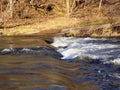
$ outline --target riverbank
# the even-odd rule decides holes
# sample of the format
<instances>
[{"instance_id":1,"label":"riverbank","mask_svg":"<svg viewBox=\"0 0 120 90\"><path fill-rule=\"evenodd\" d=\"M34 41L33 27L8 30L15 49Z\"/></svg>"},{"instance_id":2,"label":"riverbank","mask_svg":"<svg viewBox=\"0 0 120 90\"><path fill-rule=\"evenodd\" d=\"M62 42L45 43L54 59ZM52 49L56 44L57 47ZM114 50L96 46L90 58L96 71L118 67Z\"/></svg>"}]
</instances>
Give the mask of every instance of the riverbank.
<instances>
[{"instance_id":1,"label":"riverbank","mask_svg":"<svg viewBox=\"0 0 120 90\"><path fill-rule=\"evenodd\" d=\"M14 16L10 17L9 6L9 2L6 0L2 1L0 1L1 2L0 7L1 5L0 12L1 10L0 17L0 35L3 36L26 36L33 35L31 36L38 35L44 35L60 33L64 29L70 29L68 30L79 28L80 30L80 32L85 33L85 35L78 32L79 30L74 30L80 35L76 35L78 36L89 37L87 36L102 37L119 37L119 26L111 27L114 24L120 24L120 16L119 18L120 12L120 7L119 9L120 2L117 0L105 0L100 4L102 4L101 8L99 7L100 3L99 0L93 0L85 1L85 0L73 3L74 2L69 2L75 4L69 6L71 10L68 15L68 12L67 14L68 9L64 1L58 1L54 0L46 1L37 1L29 0L31 1L25 0L18 1L20 0L18 0L14 2L14 9L12 13L13 15ZM81 28L85 28L83 29L81 31ZM113 34L114 30L116 32ZM85 29L88 28L90 29ZM117 28L117 32L116 30ZM97 31L97 35L96 33ZM102 31L102 35L101 33ZM92 32L92 36L91 34Z\"/></svg>"},{"instance_id":2,"label":"riverbank","mask_svg":"<svg viewBox=\"0 0 120 90\"><path fill-rule=\"evenodd\" d=\"M116 37L114 38L119 37L120 37L120 24L104 24L100 25L96 25L84 26L71 28L62 30L61 33L63 36L67 36L67 37L71 36L78 37L90 37L101 38L99 37L105 38Z\"/></svg>"},{"instance_id":3,"label":"riverbank","mask_svg":"<svg viewBox=\"0 0 120 90\"><path fill-rule=\"evenodd\" d=\"M55 17L57 18L53 18L46 20L42 21L38 23L30 24L26 25L28 24L12 27L13 26L5 27L0 29L0 35L3 36L36 36L41 35L56 34L60 33L65 36L69 36L82 37L120 37L120 24L119 22L115 24L116 23L111 24L106 20L108 19L103 18L100 20L93 21L89 22L84 22L78 18L59 17Z\"/></svg>"},{"instance_id":4,"label":"riverbank","mask_svg":"<svg viewBox=\"0 0 120 90\"><path fill-rule=\"evenodd\" d=\"M51 34L60 32L61 29L69 27L73 27L74 25L78 23L78 20L75 18L58 17L57 18L46 20L48 21L44 21L39 23L35 23L31 25L32 24L28 25L23 25L11 28L4 28L0 29L1 36L20 36L31 35L40 34L38 35L47 34Z\"/></svg>"}]
</instances>

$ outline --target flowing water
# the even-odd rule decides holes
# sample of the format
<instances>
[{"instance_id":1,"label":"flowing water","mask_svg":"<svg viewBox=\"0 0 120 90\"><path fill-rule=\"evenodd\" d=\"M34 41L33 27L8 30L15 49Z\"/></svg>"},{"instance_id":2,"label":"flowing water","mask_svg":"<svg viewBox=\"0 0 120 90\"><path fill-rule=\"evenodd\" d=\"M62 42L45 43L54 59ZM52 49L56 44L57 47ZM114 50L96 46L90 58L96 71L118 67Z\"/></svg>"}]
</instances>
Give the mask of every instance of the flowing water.
<instances>
[{"instance_id":1,"label":"flowing water","mask_svg":"<svg viewBox=\"0 0 120 90\"><path fill-rule=\"evenodd\" d=\"M52 45L56 47L58 52L55 51L52 46L47 44L44 40L46 40L46 37L0 37L0 90L120 90L120 54L119 56L120 50L120 39L106 39L102 38L102 39L87 38L59 37L55 37L53 42ZM48 37L47 36L47 42L51 42L48 39ZM59 51L62 55L58 54Z\"/></svg>"},{"instance_id":2,"label":"flowing water","mask_svg":"<svg viewBox=\"0 0 120 90\"><path fill-rule=\"evenodd\" d=\"M89 63L89 68L93 66L94 68L93 72L95 70L97 70L100 76L101 74L106 80L101 83L103 83L105 84L108 80L109 84L108 86L109 86L114 82L116 82L117 89L110 87L105 89L105 88L102 90L120 90L120 39L118 38L83 38L65 37L56 37L54 38L54 42L55 43L51 44L59 49L57 51L61 53L64 56L61 58L67 61L73 61L73 62L77 59L82 61L85 62ZM116 79L117 80L112 80L110 81L110 79L106 79L107 77ZM86 68L88 67L86 66L85 66ZM111 84L109 83L111 82L112 82Z\"/></svg>"},{"instance_id":3,"label":"flowing water","mask_svg":"<svg viewBox=\"0 0 120 90\"><path fill-rule=\"evenodd\" d=\"M98 59L104 62L105 63L111 63L115 64L120 65L120 39L112 38L107 39L105 38L96 38L98 39L92 38L78 38L68 37L70 38L64 37L56 37L58 38L54 38L54 42L55 41L52 45L58 48L59 48L58 51L59 52L64 55L63 59L73 59L77 57L88 57L92 59Z\"/></svg>"}]
</instances>

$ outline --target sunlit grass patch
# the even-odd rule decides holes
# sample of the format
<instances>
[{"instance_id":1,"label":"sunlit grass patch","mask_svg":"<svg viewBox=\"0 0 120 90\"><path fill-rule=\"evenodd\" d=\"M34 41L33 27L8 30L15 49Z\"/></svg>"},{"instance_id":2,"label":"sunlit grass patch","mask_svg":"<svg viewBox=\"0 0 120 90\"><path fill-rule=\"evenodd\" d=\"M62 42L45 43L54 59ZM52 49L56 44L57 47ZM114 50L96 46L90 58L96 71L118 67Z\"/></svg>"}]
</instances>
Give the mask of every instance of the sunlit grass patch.
<instances>
[{"instance_id":1,"label":"sunlit grass patch","mask_svg":"<svg viewBox=\"0 0 120 90\"><path fill-rule=\"evenodd\" d=\"M106 24L109 23L109 20L105 19L98 19L100 20L89 21L81 22L76 24L76 26L83 26L96 25Z\"/></svg>"}]
</instances>

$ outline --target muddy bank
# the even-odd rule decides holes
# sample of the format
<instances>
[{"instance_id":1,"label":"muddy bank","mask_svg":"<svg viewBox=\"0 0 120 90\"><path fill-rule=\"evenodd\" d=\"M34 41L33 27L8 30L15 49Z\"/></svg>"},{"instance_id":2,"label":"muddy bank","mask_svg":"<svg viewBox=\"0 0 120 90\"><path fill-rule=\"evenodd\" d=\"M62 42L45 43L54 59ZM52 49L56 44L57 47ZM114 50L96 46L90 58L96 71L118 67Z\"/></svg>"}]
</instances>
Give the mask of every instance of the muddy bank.
<instances>
[{"instance_id":1,"label":"muddy bank","mask_svg":"<svg viewBox=\"0 0 120 90\"><path fill-rule=\"evenodd\" d=\"M103 25L96 25L86 26L74 28L64 29L61 31L61 34L65 36L69 36L82 37L120 37L120 24L115 24L113 25L109 24L105 24Z\"/></svg>"}]
</instances>

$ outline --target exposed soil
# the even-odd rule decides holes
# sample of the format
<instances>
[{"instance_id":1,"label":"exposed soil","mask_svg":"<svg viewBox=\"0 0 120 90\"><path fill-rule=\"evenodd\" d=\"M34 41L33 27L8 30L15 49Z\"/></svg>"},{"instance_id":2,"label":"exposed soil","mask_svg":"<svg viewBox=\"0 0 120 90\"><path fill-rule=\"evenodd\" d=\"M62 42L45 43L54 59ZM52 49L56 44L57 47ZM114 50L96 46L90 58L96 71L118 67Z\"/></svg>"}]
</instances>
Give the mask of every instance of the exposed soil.
<instances>
[{"instance_id":1,"label":"exposed soil","mask_svg":"<svg viewBox=\"0 0 120 90\"><path fill-rule=\"evenodd\" d=\"M101 25L97 25L85 26L74 28L65 29L61 31L61 34L65 36L69 36L80 37L106 37L104 38L109 37L120 37L120 24L112 24L114 25L108 24L105 24Z\"/></svg>"}]
</instances>

